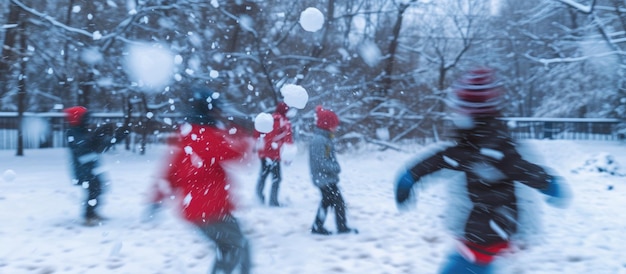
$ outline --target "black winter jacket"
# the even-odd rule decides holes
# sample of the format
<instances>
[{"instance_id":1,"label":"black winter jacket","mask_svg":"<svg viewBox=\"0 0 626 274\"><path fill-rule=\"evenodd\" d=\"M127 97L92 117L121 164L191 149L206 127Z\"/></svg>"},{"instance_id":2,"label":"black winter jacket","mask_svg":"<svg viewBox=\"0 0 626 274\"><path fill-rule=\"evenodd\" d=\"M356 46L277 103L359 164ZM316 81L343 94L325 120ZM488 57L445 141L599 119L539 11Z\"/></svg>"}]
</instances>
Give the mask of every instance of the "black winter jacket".
<instances>
[{"instance_id":1,"label":"black winter jacket","mask_svg":"<svg viewBox=\"0 0 626 274\"><path fill-rule=\"evenodd\" d=\"M516 149L506 127L501 121L491 118L475 120L475 127L469 130L458 130L455 145L447 148L425 159L409 168L410 173L416 181L426 175L442 169L450 169L464 172L466 176L466 182L467 192L472 203L473 207L465 225L464 236L466 240L474 243L486 245L501 242L508 241L510 236L517 231L517 198L515 192L515 181L540 190L546 189L552 177L541 167L523 159Z\"/></svg>"},{"instance_id":2,"label":"black winter jacket","mask_svg":"<svg viewBox=\"0 0 626 274\"><path fill-rule=\"evenodd\" d=\"M100 127L93 131L88 130L85 126L70 127L67 131L67 139L71 154L71 158L73 174L76 184L81 184L86 181L90 181L99 175L102 171L98 169L100 156L104 152L115 144L121 142L129 133L129 129L125 127L114 129L105 126Z\"/></svg>"}]
</instances>

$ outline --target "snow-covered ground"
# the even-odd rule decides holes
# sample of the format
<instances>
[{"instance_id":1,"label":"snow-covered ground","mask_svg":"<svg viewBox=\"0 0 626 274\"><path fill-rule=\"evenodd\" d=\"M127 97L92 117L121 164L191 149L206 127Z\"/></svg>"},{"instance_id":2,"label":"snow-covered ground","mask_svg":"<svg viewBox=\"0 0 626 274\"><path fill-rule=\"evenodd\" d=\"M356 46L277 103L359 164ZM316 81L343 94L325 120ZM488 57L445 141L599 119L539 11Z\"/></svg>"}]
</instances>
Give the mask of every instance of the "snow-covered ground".
<instances>
[{"instance_id":1,"label":"snow-covered ground","mask_svg":"<svg viewBox=\"0 0 626 274\"><path fill-rule=\"evenodd\" d=\"M104 157L111 183L101 213L111 219L98 228L79 225L83 190L70 183L67 151L62 149L27 150L24 157L15 157L13 151L0 151L0 172L4 172L0 185L0 273L12 274L29 273L43 274L62 273L207 273L214 257L212 245L170 210L165 210L154 223L142 223L141 218L146 194L161 163L164 147L150 147L144 156L122 150L121 146ZM253 273L436 273L440 263L454 244L451 230L460 223L454 220L462 206L456 208L459 174L443 172L425 179L424 187L419 188L419 197L415 208L408 212L398 212L393 199L393 180L397 172L405 163L419 154L421 147L411 147L402 152L394 151L364 150L337 155L343 169L340 186L348 205L348 223L359 230L360 234L323 236L311 235L309 231L320 197L318 191L310 182L305 145L291 166L283 166L283 182L279 198L286 206L279 208L271 208L257 204L254 198L254 189L258 172L258 161L253 161L246 169L236 169L241 207L237 215L252 244ZM574 198L568 209L552 208L545 204L542 195L520 186L524 205L522 235L516 242L516 251L499 260L501 273L537 274L542 273L626 273L626 178L616 173L626 173L618 164L626 164L626 144L617 142L532 140L523 142L527 157L549 166L566 178L572 187ZM334 222L331 216L327 221L327 228L335 230ZM613 163L602 163L606 158L613 158ZM15 179L11 180L10 171L15 171ZM603 170L615 170L613 176Z\"/></svg>"}]
</instances>

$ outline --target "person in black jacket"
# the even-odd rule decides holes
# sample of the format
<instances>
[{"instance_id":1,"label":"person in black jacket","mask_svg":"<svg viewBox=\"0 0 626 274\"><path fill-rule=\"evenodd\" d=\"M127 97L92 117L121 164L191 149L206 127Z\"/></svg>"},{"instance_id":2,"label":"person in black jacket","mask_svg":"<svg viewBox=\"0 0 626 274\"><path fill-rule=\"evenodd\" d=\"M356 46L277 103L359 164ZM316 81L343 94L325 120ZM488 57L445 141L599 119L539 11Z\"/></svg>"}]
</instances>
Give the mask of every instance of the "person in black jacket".
<instances>
[{"instance_id":1,"label":"person in black jacket","mask_svg":"<svg viewBox=\"0 0 626 274\"><path fill-rule=\"evenodd\" d=\"M96 210L102 201L100 197L103 191L104 177L103 171L100 165L100 155L115 144L121 142L129 133L128 120L122 127L116 128L105 126L99 127L94 130L88 129L90 114L86 108L81 106L74 106L64 110L69 127L67 131L67 138L68 144L71 154L71 162L73 174L73 178L76 185L82 186L86 191L86 199L84 203L84 224L88 226L93 226L99 224L105 219L98 214Z\"/></svg>"},{"instance_id":2,"label":"person in black jacket","mask_svg":"<svg viewBox=\"0 0 626 274\"><path fill-rule=\"evenodd\" d=\"M508 248L511 235L517 231L518 210L514 183L518 182L536 189L550 197L549 202L557 206L565 206L569 199L569 191L566 183L561 177L550 174L542 167L524 160L518 152L505 124L497 118L504 103L504 93L491 68L476 68L468 72L453 86L448 103L453 110L465 118L465 123L457 123L456 134L453 144L402 171L395 184L395 196L398 207L404 210L414 199L413 186L424 176L443 169L449 169L464 172L466 177L466 188L472 207L465 224L458 251L450 255L439 272L444 274L475 273L490 273L494 271L492 262L496 256Z\"/></svg>"}]
</instances>

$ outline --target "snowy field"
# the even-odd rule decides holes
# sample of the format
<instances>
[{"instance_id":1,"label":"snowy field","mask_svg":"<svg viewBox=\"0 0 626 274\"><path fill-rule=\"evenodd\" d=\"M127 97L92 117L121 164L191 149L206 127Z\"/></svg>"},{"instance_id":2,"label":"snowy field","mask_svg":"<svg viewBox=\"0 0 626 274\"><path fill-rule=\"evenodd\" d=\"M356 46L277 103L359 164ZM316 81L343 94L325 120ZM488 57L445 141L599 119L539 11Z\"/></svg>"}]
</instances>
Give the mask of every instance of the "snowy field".
<instances>
[{"instance_id":1,"label":"snowy field","mask_svg":"<svg viewBox=\"0 0 626 274\"><path fill-rule=\"evenodd\" d=\"M82 190L70 183L67 151L62 149L27 150L24 157L14 157L14 151L0 151L0 172L14 170L15 179L6 172L0 182L0 274L111 273L169 273L176 274L207 273L213 259L213 246L169 210L165 210L156 221L149 223L140 222L146 194L164 154L163 147L150 147L144 156L122 150L120 145L117 150L108 152L104 159L111 183L101 213L111 219L99 227L85 227L80 224ZM286 206L279 208L270 208L259 204L253 199L259 161L252 161L247 168L237 169L238 189L241 205L237 215L251 241L254 273L376 273L436 273L440 263L454 244L452 233L461 223L457 220L463 199L458 197L460 175L449 172L439 173L426 179L414 210L407 212L398 212L393 199L393 180L398 170L408 161L420 153L421 147L411 147L402 152L370 150L337 155L343 169L340 186L348 205L348 224L359 229L360 234L323 236L311 235L309 231L320 197L319 192L310 182L306 151L303 145L297 157L291 166L283 166L283 182L279 198ZM626 143L613 142L575 141L546 141L524 141L525 152L529 158L554 169L570 182L574 196L571 207L564 209L552 208L545 204L541 195L524 187L519 188L523 195L522 230L513 251L498 261L502 273L532 274L547 273L626 273L626 178L602 170L626 173L618 164L626 165ZM327 229L336 230L332 217L327 220ZM600 163L607 158L615 157L613 163Z\"/></svg>"}]
</instances>

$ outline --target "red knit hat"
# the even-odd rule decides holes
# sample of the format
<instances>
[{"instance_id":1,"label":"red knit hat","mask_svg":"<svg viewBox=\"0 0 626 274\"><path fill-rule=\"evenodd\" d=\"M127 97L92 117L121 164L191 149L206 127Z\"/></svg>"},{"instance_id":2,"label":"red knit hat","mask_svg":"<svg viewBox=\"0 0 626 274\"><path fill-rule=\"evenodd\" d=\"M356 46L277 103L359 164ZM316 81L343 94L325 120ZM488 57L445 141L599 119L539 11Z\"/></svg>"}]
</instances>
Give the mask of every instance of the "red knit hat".
<instances>
[{"instance_id":1,"label":"red knit hat","mask_svg":"<svg viewBox=\"0 0 626 274\"><path fill-rule=\"evenodd\" d=\"M289 110L289 106L284 102L279 102L277 106L276 107L276 112L284 116L287 112Z\"/></svg>"},{"instance_id":2,"label":"red knit hat","mask_svg":"<svg viewBox=\"0 0 626 274\"><path fill-rule=\"evenodd\" d=\"M76 126L81 125L83 116L87 113L88 110L85 107L81 106L75 106L65 109L64 111L66 114L66 118L70 125L72 126Z\"/></svg>"},{"instance_id":3,"label":"red knit hat","mask_svg":"<svg viewBox=\"0 0 626 274\"><path fill-rule=\"evenodd\" d=\"M498 114L505 102L504 97L504 93L501 87L502 83L496 79L494 70L489 68L479 67L469 71L452 86L452 91L449 97L448 103L451 108L465 114L472 116L489 116Z\"/></svg>"},{"instance_id":4,"label":"red knit hat","mask_svg":"<svg viewBox=\"0 0 626 274\"><path fill-rule=\"evenodd\" d=\"M316 106L316 124L319 128L331 131L333 131L339 126L340 122L337 116L333 111L326 109L324 109L321 105L317 105L319 106Z\"/></svg>"}]
</instances>

